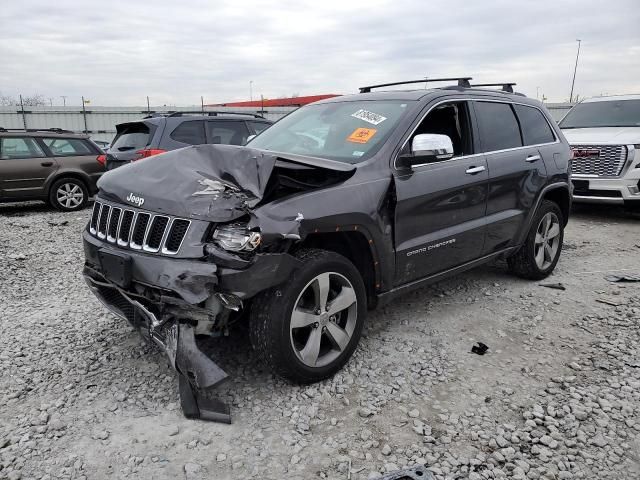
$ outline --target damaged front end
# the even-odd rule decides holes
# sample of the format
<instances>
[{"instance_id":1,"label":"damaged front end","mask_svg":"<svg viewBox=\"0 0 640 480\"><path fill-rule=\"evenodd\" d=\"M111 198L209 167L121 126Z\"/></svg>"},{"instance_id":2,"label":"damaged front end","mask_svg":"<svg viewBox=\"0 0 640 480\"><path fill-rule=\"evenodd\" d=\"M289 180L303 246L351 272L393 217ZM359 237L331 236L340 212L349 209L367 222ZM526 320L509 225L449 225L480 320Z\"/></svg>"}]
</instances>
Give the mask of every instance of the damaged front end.
<instances>
[{"instance_id":1,"label":"damaged front end","mask_svg":"<svg viewBox=\"0 0 640 480\"><path fill-rule=\"evenodd\" d=\"M229 422L231 417L227 406L202 394L204 390L217 387L228 375L197 347L196 336L227 336L231 324L241 318L246 301L261 291L284 282L298 265L298 260L288 253L292 245L306 236L304 212L274 213L275 209L260 210L261 206L289 196L334 184L352 175L353 166L319 164L314 159L286 158L240 147L201 145L167 153L106 173L98 184L100 189L89 224L83 235L85 258L84 277L90 289L109 310L128 321L148 340L160 346L179 375L181 404L186 417Z\"/></svg>"}]
</instances>

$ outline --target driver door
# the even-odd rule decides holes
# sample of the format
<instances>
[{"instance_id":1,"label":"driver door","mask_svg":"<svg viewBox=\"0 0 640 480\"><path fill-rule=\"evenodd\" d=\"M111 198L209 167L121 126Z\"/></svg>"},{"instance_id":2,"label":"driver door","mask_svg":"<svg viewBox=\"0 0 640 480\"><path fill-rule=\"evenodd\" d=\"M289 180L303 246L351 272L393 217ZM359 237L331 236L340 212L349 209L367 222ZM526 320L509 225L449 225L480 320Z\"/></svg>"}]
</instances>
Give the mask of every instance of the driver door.
<instances>
[{"instance_id":1,"label":"driver door","mask_svg":"<svg viewBox=\"0 0 640 480\"><path fill-rule=\"evenodd\" d=\"M488 170L485 155L476 153L470 109L467 101L454 101L438 105L431 110L408 139L405 148L410 147L413 137L420 133L435 133L449 136L454 146L454 158L414 166L408 171L396 171L395 178L397 200L395 220L396 272L396 285L400 285L439 273L481 257L485 238L485 219L488 189Z\"/></svg>"}]
</instances>

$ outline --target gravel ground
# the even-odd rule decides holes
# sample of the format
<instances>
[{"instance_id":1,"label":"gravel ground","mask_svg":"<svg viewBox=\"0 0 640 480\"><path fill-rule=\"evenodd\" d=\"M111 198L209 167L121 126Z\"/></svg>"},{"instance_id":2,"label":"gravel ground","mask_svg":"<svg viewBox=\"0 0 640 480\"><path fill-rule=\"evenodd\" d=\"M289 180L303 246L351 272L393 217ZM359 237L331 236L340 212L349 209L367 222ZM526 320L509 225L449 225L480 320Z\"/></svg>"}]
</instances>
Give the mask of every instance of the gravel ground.
<instances>
[{"instance_id":1,"label":"gravel ground","mask_svg":"<svg viewBox=\"0 0 640 480\"><path fill-rule=\"evenodd\" d=\"M154 478L367 479L406 466L425 464L440 479L512 478L517 479L640 478L640 283L610 283L604 279L605 271L624 269L640 273L640 221L614 209L580 208L573 216L566 233L564 251L554 275L543 283L562 283L567 290L555 290L509 276L501 264L488 266L408 295L370 314L360 346L343 372L322 383L302 388L272 377L257 361L242 330L232 337L208 341L207 349L233 379L216 393L232 404L233 425L184 420L179 407L176 378L160 351L143 343L127 324L105 311L81 280L82 252L80 236L91 210L62 215L37 204L0 206L0 478ZM477 340L490 346L484 357L469 353Z\"/></svg>"}]
</instances>

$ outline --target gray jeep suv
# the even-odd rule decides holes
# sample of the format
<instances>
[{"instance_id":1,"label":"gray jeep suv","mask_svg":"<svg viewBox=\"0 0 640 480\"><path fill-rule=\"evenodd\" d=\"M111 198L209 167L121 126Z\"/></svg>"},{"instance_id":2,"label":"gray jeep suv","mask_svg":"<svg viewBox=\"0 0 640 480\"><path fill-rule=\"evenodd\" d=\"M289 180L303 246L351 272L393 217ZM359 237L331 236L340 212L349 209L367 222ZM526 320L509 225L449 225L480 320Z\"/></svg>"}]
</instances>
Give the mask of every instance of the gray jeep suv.
<instances>
[{"instance_id":1,"label":"gray jeep suv","mask_svg":"<svg viewBox=\"0 0 640 480\"><path fill-rule=\"evenodd\" d=\"M99 183L100 191L89 223L84 233L85 278L93 293L110 308L164 348L179 374L182 405L186 415L203 418L228 419L228 413L197 394L199 390L219 384L227 375L196 346L194 335L224 336L232 323L247 318L252 345L272 371L295 382L311 383L331 376L346 363L357 346L368 310L410 290L503 257L515 275L536 280L550 275L559 259L570 210L569 145L541 102L513 93L509 84L500 91L483 89L463 77L450 87L400 91L370 92L393 84L363 87L360 94L316 102L292 112L244 146L203 145L187 148L107 173Z\"/></svg>"}]
</instances>

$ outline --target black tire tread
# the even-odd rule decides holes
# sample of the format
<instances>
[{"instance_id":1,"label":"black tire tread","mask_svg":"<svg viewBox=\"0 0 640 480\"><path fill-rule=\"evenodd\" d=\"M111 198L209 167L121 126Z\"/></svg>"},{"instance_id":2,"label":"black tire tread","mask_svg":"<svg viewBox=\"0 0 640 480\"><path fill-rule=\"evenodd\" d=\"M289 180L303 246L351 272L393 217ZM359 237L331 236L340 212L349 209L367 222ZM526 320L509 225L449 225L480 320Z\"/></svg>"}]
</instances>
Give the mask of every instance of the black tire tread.
<instances>
[{"instance_id":1,"label":"black tire tread","mask_svg":"<svg viewBox=\"0 0 640 480\"><path fill-rule=\"evenodd\" d=\"M318 249L301 249L295 255L302 263L301 267L293 272L292 276L286 283L266 290L253 297L251 304L250 325L249 331L251 343L258 356L274 374L300 384L314 383L330 377L336 372L331 371L324 375L305 375L291 366L290 362L286 362L284 356L276 354L280 351L277 341L277 335L274 335L272 330L275 326L273 320L275 311L280 305L276 299L282 296L282 290L289 284L295 284L296 280L304 273L306 265L318 261L327 261L336 260L349 262L347 258L334 252ZM333 370L340 369L349 359L351 354L344 356L335 366Z\"/></svg>"},{"instance_id":2,"label":"black tire tread","mask_svg":"<svg viewBox=\"0 0 640 480\"><path fill-rule=\"evenodd\" d=\"M559 207L555 202L548 200L544 200L538 209L532 221L531 226L524 243L516 253L507 259L509 270L514 274L522 278L533 280L540 280L547 277L551 273L555 267L555 262L548 271L541 271L537 266L533 254L531 253L530 244L534 241L539 221L545 213L552 211L557 215L560 222L561 228L563 228L564 222L563 216ZM562 243L559 247L561 251Z\"/></svg>"}]
</instances>

